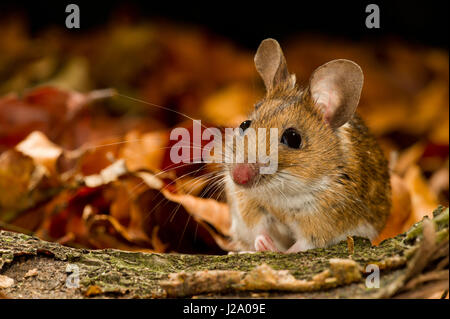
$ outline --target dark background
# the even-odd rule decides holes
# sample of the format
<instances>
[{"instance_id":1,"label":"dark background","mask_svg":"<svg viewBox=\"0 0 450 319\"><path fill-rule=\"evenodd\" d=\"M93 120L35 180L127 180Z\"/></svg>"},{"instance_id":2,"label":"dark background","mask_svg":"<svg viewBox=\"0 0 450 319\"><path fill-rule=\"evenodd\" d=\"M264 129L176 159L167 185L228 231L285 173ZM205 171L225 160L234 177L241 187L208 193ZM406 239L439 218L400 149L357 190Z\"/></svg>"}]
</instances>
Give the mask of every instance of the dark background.
<instances>
[{"instance_id":1,"label":"dark background","mask_svg":"<svg viewBox=\"0 0 450 319\"><path fill-rule=\"evenodd\" d=\"M376 40L382 37L397 37L415 43L448 48L448 1L319 1L315 0L299 1L192 1L176 2L160 0L150 1L119 1L115 0L105 1L61 1L1 1L0 6L0 18L19 13L26 16L30 31L34 33L46 27L56 25L64 26L66 5L72 3L79 4L81 13L81 30L72 29L67 32L82 32L102 25L124 15L136 20L152 18L161 18L179 22L199 25L217 34L228 37L243 46L253 48L258 45L261 39L267 37L283 38L297 33L312 32L359 40ZM381 29L369 29L365 28L366 6L371 3L379 4L381 14Z\"/></svg>"}]
</instances>

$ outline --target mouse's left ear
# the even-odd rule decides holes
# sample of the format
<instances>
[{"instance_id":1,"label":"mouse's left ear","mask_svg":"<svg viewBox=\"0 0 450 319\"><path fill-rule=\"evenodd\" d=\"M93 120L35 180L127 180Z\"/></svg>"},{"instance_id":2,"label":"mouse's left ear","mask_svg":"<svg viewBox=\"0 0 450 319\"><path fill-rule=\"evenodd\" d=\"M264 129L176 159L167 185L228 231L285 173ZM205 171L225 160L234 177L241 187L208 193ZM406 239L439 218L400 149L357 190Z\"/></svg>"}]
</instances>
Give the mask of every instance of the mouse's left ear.
<instances>
[{"instance_id":1,"label":"mouse's left ear","mask_svg":"<svg viewBox=\"0 0 450 319\"><path fill-rule=\"evenodd\" d=\"M282 84L286 85L287 84L292 88L295 84L295 75L290 75L287 66L284 55L278 42L273 39L269 38L262 41L255 55L254 60L256 68L263 80L267 91L270 92L278 85Z\"/></svg>"},{"instance_id":2,"label":"mouse's left ear","mask_svg":"<svg viewBox=\"0 0 450 319\"><path fill-rule=\"evenodd\" d=\"M343 59L331 61L321 66L315 70L310 79L310 90L312 97L317 104L321 108L324 113L324 118L332 128L338 128L347 122L353 115L358 105L363 84L363 73L360 67L355 63L351 61Z\"/></svg>"}]
</instances>

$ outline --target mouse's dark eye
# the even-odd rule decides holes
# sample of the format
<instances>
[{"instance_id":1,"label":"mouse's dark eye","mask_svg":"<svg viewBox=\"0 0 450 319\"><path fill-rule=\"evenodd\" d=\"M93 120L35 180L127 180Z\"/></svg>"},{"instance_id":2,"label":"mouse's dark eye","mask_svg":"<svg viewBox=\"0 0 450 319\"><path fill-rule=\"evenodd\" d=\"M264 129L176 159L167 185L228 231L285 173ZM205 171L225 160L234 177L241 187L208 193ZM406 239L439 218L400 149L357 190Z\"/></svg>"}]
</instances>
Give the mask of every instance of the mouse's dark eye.
<instances>
[{"instance_id":1,"label":"mouse's dark eye","mask_svg":"<svg viewBox=\"0 0 450 319\"><path fill-rule=\"evenodd\" d=\"M251 120L247 120L243 122L242 122L239 127L242 131L241 135L242 133L243 135L243 131L244 132L249 128L251 124Z\"/></svg>"},{"instance_id":2,"label":"mouse's dark eye","mask_svg":"<svg viewBox=\"0 0 450 319\"><path fill-rule=\"evenodd\" d=\"M282 136L281 139L281 143L286 145L291 148L297 149L300 148L302 140L300 134L293 128L289 128L284 131Z\"/></svg>"}]
</instances>

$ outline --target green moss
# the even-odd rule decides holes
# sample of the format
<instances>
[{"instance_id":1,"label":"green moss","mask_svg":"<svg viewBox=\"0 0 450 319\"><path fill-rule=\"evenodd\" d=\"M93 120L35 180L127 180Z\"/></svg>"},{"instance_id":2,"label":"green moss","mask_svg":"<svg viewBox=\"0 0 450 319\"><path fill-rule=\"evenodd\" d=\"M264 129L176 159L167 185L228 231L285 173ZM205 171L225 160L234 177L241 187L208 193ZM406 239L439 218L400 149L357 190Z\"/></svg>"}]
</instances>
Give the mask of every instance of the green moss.
<instances>
[{"instance_id":1,"label":"green moss","mask_svg":"<svg viewBox=\"0 0 450 319\"><path fill-rule=\"evenodd\" d=\"M90 285L100 286L104 293L110 293L129 296L149 297L162 292L159 281L167 278L168 274L182 271L221 270L233 270L248 271L261 264L265 263L277 270L289 270L297 279L308 279L328 268L330 258L351 258L363 266L369 263L383 262L391 257L408 257L417 244L416 240L408 240L408 235L404 234L384 241L378 246L372 246L367 239L354 237L354 252L350 257L345 241L327 248L321 248L293 254L283 254L266 252L223 255L218 256L204 255L165 254L130 252L111 249L99 250L76 249L62 246L58 244L41 241L39 239L22 234L0 231L0 273L4 265L12 263L16 255L39 256L40 251L47 251L54 255L54 259L78 265L80 272L81 291L85 291ZM448 210L442 210L436 214L434 222L438 227L437 237L443 240L448 238ZM350 295L356 291L363 294L366 290L364 285L353 284L340 292L339 296ZM414 226L408 234L414 233L415 239L420 235L422 227L420 223ZM322 296L327 297L326 293L322 292Z\"/></svg>"}]
</instances>

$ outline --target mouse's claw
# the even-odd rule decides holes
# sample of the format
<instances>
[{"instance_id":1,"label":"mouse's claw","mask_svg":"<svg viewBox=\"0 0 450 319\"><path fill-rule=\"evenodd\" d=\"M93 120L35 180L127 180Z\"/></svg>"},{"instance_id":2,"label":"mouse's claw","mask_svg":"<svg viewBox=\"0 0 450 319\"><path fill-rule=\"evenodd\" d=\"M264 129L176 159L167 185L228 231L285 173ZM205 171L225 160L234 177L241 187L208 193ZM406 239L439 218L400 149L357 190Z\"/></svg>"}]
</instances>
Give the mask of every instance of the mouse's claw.
<instances>
[{"instance_id":1,"label":"mouse's claw","mask_svg":"<svg viewBox=\"0 0 450 319\"><path fill-rule=\"evenodd\" d=\"M262 252L265 251L270 251L274 252L278 251L273 241L268 235L264 234L256 236L255 243L254 243L256 251Z\"/></svg>"}]
</instances>

